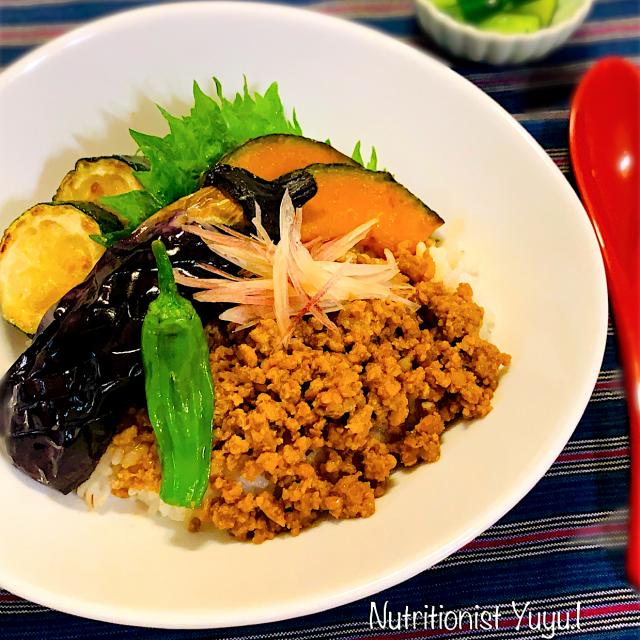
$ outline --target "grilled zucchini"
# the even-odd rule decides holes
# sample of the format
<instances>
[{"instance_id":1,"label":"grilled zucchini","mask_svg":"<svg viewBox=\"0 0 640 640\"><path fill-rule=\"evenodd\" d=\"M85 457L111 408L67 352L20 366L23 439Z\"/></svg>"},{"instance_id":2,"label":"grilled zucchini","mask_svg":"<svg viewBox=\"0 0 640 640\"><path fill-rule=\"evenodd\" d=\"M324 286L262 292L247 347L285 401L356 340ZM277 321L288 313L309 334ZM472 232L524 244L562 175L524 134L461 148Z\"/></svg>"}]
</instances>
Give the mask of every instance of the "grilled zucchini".
<instances>
[{"instance_id":1,"label":"grilled zucchini","mask_svg":"<svg viewBox=\"0 0 640 640\"><path fill-rule=\"evenodd\" d=\"M135 190L141 190L142 186L135 176L134 171L148 170L148 163L145 158L134 156L105 156L107 157L84 158L77 161L73 170L67 173L63 179L53 199L56 202L76 201L91 202L97 202L104 196L118 195Z\"/></svg>"},{"instance_id":2,"label":"grilled zucchini","mask_svg":"<svg viewBox=\"0 0 640 640\"><path fill-rule=\"evenodd\" d=\"M93 234L98 234L118 228L118 223L113 215L89 203L41 203L32 207L15 220L4 233L0 245L0 310L4 318L29 335L34 333L46 311L70 289L84 280L104 251L103 247L89 237Z\"/></svg>"}]
</instances>

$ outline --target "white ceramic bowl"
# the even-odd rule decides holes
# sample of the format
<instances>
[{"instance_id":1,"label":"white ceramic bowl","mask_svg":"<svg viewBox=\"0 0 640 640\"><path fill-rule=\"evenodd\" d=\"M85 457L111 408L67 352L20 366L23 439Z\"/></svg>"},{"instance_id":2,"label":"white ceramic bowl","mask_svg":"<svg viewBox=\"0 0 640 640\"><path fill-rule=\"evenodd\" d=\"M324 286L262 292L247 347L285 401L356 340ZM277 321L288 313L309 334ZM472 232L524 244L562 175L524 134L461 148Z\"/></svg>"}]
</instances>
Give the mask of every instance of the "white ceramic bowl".
<instances>
[{"instance_id":1,"label":"white ceramic bowl","mask_svg":"<svg viewBox=\"0 0 640 640\"><path fill-rule=\"evenodd\" d=\"M264 4L215 2L162 5L115 16L74 31L27 56L0 75L0 223L4 226L30 203L50 197L61 178L78 157L134 150L127 128L165 132L153 102L185 112L194 78L212 91L211 75L217 74L227 91L239 89L245 73L251 85L262 88L277 78L285 104L296 107L306 134L349 150L357 139L376 144L383 165L449 220L463 219L462 245L479 263L485 300L496 318L494 341L513 355L513 364L496 393L494 411L482 421L446 432L441 461L398 476L370 519L324 523L294 538L285 536L259 546L234 542L226 537L188 534L181 526L127 512L125 500L101 513L90 513L75 495L64 496L32 482L0 458L0 585L24 597L72 613L121 623L168 627L211 627L256 623L307 614L361 598L402 581L441 560L494 523L533 487L563 448L588 402L601 362L606 335L607 303L604 271L594 234L578 198L548 156L514 119L478 89L441 64L404 44L352 23L294 9ZM16 330L0 325L0 366L6 368L24 345Z\"/></svg>"},{"instance_id":2,"label":"white ceramic bowl","mask_svg":"<svg viewBox=\"0 0 640 640\"><path fill-rule=\"evenodd\" d=\"M580 0L581 4L565 18L555 24L531 34L508 35L481 30L469 24L463 24L444 13L429 0L415 0L417 15L420 25L433 39L436 43L456 56L498 65L519 64L542 58L564 43L585 19L593 4L593 0Z\"/></svg>"}]
</instances>

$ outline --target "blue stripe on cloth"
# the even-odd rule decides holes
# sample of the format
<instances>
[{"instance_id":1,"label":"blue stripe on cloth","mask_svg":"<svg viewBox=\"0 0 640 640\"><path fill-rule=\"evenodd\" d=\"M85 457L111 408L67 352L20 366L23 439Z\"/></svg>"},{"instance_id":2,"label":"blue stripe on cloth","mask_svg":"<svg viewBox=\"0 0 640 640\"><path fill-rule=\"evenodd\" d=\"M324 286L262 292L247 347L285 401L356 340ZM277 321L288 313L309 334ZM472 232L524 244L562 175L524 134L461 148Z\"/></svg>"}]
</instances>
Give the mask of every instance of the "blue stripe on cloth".
<instances>
[{"instance_id":1,"label":"blue stripe on cloth","mask_svg":"<svg viewBox=\"0 0 640 640\"><path fill-rule=\"evenodd\" d=\"M12 25L35 23L74 21L87 21L117 11L150 5L191 0L124 0L61 2L47 2L35 3L31 0L24 3L15 0L4 5L0 1L0 15L3 24ZM637 11L637 3L633 0L606 0L595 3L588 20L617 18L621 15L635 15ZM369 24L376 24L385 29L397 19L379 17L366 20ZM319 4L319 0L289 0L278 3L299 6L311 6ZM363 2L345 0L341 5L357 7ZM413 30L415 24L411 17L401 18Z\"/></svg>"},{"instance_id":2,"label":"blue stripe on cloth","mask_svg":"<svg viewBox=\"0 0 640 640\"><path fill-rule=\"evenodd\" d=\"M32 47L16 46L0 46L0 66L5 66L11 64L24 54L28 52Z\"/></svg>"},{"instance_id":3,"label":"blue stripe on cloth","mask_svg":"<svg viewBox=\"0 0 640 640\"><path fill-rule=\"evenodd\" d=\"M90 1L78 2L59 3L53 2L31 3L20 6L17 2L3 7L0 2L0 14L3 25L14 25L88 21L118 11L139 7L167 3L172 0L111 0L99 2Z\"/></svg>"},{"instance_id":4,"label":"blue stripe on cloth","mask_svg":"<svg viewBox=\"0 0 640 640\"><path fill-rule=\"evenodd\" d=\"M568 122L567 118L555 119L541 119L533 116L529 119L524 119L521 123L534 138L544 147L566 146L568 143Z\"/></svg>"},{"instance_id":5,"label":"blue stripe on cloth","mask_svg":"<svg viewBox=\"0 0 640 640\"><path fill-rule=\"evenodd\" d=\"M3 5L0 0L0 14L1 22L6 25L11 25L85 21L98 18L115 12L140 7L179 2L186 2L194 0L114 0L100 1L88 0L72 2L44 2L38 3L28 2L21 6L20 0ZM315 4L314 0L290 0L279 3L302 7Z\"/></svg>"},{"instance_id":6,"label":"blue stripe on cloth","mask_svg":"<svg viewBox=\"0 0 640 640\"><path fill-rule=\"evenodd\" d=\"M421 609L425 604L442 605L447 609L503 604L501 611L507 618L512 598L520 602L531 600L533 608L566 610L578 600L590 614L584 619L582 633L560 634L566 639L637 640L640 636L640 598L628 589L623 571L624 513L628 490L627 415L621 391L615 332L608 337L600 378L589 405L564 454L526 498L485 534L435 567L375 597L377 604L388 600L392 608ZM595 4L586 27L572 41L546 59L524 68L501 69L460 60L452 61L453 68L479 86L511 112L550 154L563 162L568 179L573 183L567 158L569 99L579 77L592 62L604 55L623 55L636 60L640 55L637 0L600 0ZM368 599L320 614L274 624L216 631L169 631L137 629L89 621L44 609L0 591L0 640L73 640L84 638L159 640L205 639L218 640L294 640L395 637L396 632L371 631L368 626L370 603ZM142 0L18 2L0 3L0 28L21 28L78 23L129 7L156 4L155 0ZM355 0L345 0L324 5L344 9L363 23L442 55L418 30L414 17L398 11L364 13L363 6L373 4ZM6 65L30 49L31 42L3 43L0 39L0 62ZM486 638L539 638L542 634L514 633L505 629ZM289 1L289 5L314 5L311 0ZM579 462L570 457L578 452L587 452ZM468 637L454 634L436 637Z\"/></svg>"},{"instance_id":7,"label":"blue stripe on cloth","mask_svg":"<svg viewBox=\"0 0 640 640\"><path fill-rule=\"evenodd\" d=\"M638 3L634 0L610 0L600 1L596 1L588 17L591 20L597 20L618 18L622 15L638 16Z\"/></svg>"}]
</instances>

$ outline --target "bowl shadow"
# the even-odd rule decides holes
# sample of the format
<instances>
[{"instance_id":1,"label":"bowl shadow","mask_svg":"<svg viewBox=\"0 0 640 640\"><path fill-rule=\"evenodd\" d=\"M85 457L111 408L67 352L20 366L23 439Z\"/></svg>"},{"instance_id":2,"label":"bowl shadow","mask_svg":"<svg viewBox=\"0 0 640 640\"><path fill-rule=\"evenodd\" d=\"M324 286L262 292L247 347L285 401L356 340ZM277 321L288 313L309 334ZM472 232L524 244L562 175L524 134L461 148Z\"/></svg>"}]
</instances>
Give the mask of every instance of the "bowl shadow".
<instances>
[{"instance_id":1,"label":"bowl shadow","mask_svg":"<svg viewBox=\"0 0 640 640\"><path fill-rule=\"evenodd\" d=\"M83 158L122 154L135 154L136 145L129 133L130 129L152 132L161 136L168 134L168 127L155 103L139 91L135 96L130 114L124 115L102 110L100 131L90 135L74 134L74 144L61 149L48 158L34 188L30 193L7 200L2 210L10 214L11 221L38 202L49 202L66 173L73 169L77 160ZM175 98L162 105L171 113L186 114L191 106L186 102Z\"/></svg>"}]
</instances>

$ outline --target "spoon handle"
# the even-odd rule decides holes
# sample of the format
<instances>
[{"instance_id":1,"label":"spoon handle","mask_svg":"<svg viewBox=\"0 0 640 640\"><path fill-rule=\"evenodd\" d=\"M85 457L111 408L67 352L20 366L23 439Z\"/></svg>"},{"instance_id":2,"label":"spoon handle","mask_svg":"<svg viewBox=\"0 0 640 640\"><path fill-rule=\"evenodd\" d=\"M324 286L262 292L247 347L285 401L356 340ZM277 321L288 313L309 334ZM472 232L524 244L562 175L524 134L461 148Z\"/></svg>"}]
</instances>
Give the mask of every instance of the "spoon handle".
<instances>
[{"instance_id":1,"label":"spoon handle","mask_svg":"<svg viewBox=\"0 0 640 640\"><path fill-rule=\"evenodd\" d=\"M640 590L640 314L638 310L638 295L630 291L630 299L623 304L620 300L620 296L614 296L614 308L618 325L619 340L621 348L630 425L631 469L631 477L629 503L629 522L627 554L627 572L630 582ZM636 278L636 285L640 281Z\"/></svg>"},{"instance_id":2,"label":"spoon handle","mask_svg":"<svg viewBox=\"0 0 640 640\"><path fill-rule=\"evenodd\" d=\"M598 220L593 220L601 246L605 264L616 323L622 362L629 418L630 452L630 461L631 474L630 483L628 540L626 562L627 573L630 583L640 591L640 252L639 248L640 236L637 232L640 211L629 211L635 223L631 226L631 236L624 237L617 225L603 224Z\"/></svg>"},{"instance_id":3,"label":"spoon handle","mask_svg":"<svg viewBox=\"0 0 640 640\"><path fill-rule=\"evenodd\" d=\"M631 458L632 462L631 473L629 529L629 538L627 552L627 572L630 582L640 591L640 466L638 462L640 454L640 409L637 396L640 389L640 378L637 374L638 361L636 358L636 374L635 381L627 383L628 393L636 393L635 403L629 402L632 455Z\"/></svg>"},{"instance_id":4,"label":"spoon handle","mask_svg":"<svg viewBox=\"0 0 640 640\"><path fill-rule=\"evenodd\" d=\"M640 257L639 244L640 238L635 231L621 243L619 231L615 227L600 224L594 221L603 254L616 323L622 362L629 418L631 474L630 484L628 540L626 562L627 575L631 584L640 590Z\"/></svg>"}]
</instances>

